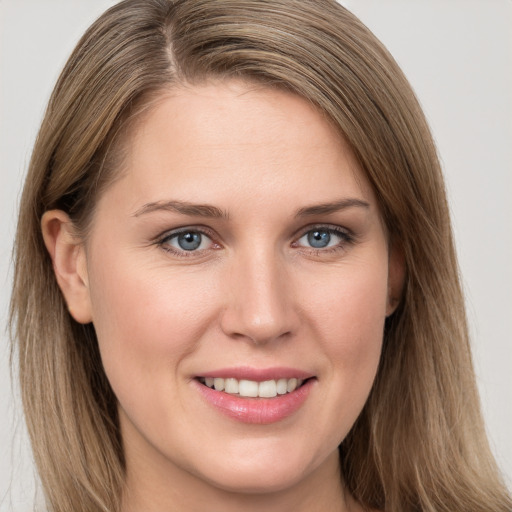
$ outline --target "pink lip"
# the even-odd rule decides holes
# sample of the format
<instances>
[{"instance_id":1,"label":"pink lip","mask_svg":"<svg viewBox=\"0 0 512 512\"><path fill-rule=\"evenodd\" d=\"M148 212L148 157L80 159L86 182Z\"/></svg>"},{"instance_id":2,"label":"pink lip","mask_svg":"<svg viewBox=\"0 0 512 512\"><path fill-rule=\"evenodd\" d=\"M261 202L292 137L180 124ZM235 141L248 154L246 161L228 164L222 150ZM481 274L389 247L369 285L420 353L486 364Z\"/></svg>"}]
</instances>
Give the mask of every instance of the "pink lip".
<instances>
[{"instance_id":1,"label":"pink lip","mask_svg":"<svg viewBox=\"0 0 512 512\"><path fill-rule=\"evenodd\" d=\"M224 378L234 378L241 381L243 379L261 382L269 380L276 380L282 378L290 379L291 378L296 378L305 380L314 376L313 374L301 370L285 367L275 367L263 369L259 369L250 367L234 367L214 370L200 374L198 377L205 377L213 378L217 377Z\"/></svg>"},{"instance_id":2,"label":"pink lip","mask_svg":"<svg viewBox=\"0 0 512 512\"><path fill-rule=\"evenodd\" d=\"M301 387L292 392L272 398L250 398L233 395L210 388L194 379L193 384L204 399L217 410L231 418L243 423L256 424L268 424L281 421L298 411L307 399L316 379L307 380ZM233 369L211 372L202 376L207 377L219 376L260 381L275 379L275 369L262 371L258 370L248 372L246 367L241 374ZM303 372L298 372L294 370L290 377L285 376L281 371L278 375L282 378L291 378L295 377L307 379L309 377Z\"/></svg>"}]
</instances>

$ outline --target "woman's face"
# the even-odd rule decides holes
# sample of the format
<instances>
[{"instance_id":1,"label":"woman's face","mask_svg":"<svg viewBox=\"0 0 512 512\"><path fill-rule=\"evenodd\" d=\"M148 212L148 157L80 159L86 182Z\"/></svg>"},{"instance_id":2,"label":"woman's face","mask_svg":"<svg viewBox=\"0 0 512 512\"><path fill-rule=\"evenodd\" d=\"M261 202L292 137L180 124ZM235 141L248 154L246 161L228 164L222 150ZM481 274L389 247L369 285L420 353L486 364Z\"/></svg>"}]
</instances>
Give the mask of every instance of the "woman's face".
<instances>
[{"instance_id":1,"label":"woman's face","mask_svg":"<svg viewBox=\"0 0 512 512\"><path fill-rule=\"evenodd\" d=\"M374 195L350 150L326 120L304 100L289 93L237 82L225 82L180 89L163 98L135 130L121 175L99 199L85 253L88 303L79 311L93 320L106 373L117 397L129 478L247 492L278 491L324 478L338 478L338 447L364 406L377 370L386 315L390 314L389 296L398 272L391 256Z\"/></svg>"}]
</instances>

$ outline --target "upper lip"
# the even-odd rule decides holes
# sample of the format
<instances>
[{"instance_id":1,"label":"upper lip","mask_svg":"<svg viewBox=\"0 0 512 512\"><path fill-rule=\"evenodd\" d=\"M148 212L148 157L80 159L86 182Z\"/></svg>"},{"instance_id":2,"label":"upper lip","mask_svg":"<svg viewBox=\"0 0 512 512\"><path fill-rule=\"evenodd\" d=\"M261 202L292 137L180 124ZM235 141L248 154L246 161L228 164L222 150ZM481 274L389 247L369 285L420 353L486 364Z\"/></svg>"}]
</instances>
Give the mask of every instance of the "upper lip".
<instances>
[{"instance_id":1,"label":"upper lip","mask_svg":"<svg viewBox=\"0 0 512 512\"><path fill-rule=\"evenodd\" d=\"M315 376L310 372L299 369L287 367L253 368L255 367L239 366L241 367L234 367L211 370L197 375L197 377L224 378L234 378L238 380L249 380L258 382L262 382L270 380L276 380L284 378L288 379L295 378L304 380Z\"/></svg>"}]
</instances>

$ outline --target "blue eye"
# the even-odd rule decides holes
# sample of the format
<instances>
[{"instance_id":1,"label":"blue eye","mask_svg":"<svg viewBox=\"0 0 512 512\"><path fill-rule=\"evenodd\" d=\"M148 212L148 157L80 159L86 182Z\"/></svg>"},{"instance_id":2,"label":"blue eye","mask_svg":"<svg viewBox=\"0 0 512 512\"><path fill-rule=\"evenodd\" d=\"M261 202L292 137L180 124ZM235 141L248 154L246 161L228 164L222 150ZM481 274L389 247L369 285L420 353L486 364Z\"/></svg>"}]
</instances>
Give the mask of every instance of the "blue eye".
<instances>
[{"instance_id":1,"label":"blue eye","mask_svg":"<svg viewBox=\"0 0 512 512\"><path fill-rule=\"evenodd\" d=\"M188 251L192 251L197 249L200 247L202 240L202 236L200 233L192 232L180 233L176 238L177 243L181 249Z\"/></svg>"},{"instance_id":2,"label":"blue eye","mask_svg":"<svg viewBox=\"0 0 512 512\"><path fill-rule=\"evenodd\" d=\"M309 247L315 249L319 249L334 248L342 245L342 243L350 241L350 236L339 229L324 227L319 227L308 231L298 240L298 244L305 247Z\"/></svg>"},{"instance_id":3,"label":"blue eye","mask_svg":"<svg viewBox=\"0 0 512 512\"><path fill-rule=\"evenodd\" d=\"M315 248L324 248L328 246L331 240L331 234L324 230L320 231L319 229L314 231L310 231L307 235L307 240L310 245Z\"/></svg>"},{"instance_id":4,"label":"blue eye","mask_svg":"<svg viewBox=\"0 0 512 512\"><path fill-rule=\"evenodd\" d=\"M181 252L192 252L207 249L212 245L211 239L202 232L195 230L185 230L176 233L170 234L161 241L161 245L168 250L180 253Z\"/></svg>"}]
</instances>

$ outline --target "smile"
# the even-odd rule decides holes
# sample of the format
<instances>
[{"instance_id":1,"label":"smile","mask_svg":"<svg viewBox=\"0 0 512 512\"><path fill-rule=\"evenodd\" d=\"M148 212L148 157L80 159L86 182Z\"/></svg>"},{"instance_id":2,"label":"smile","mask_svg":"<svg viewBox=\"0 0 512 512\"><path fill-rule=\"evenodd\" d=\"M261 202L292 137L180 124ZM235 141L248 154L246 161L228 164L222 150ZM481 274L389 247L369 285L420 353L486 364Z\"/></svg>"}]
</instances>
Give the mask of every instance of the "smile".
<instances>
[{"instance_id":1,"label":"smile","mask_svg":"<svg viewBox=\"0 0 512 512\"><path fill-rule=\"evenodd\" d=\"M215 410L238 422L254 424L269 424L281 421L297 413L305 404L308 397L318 382L317 377L308 372L287 368L275 368L263 370L253 369L244 367L224 370L218 370L197 376L192 380L195 388L206 402Z\"/></svg>"},{"instance_id":2,"label":"smile","mask_svg":"<svg viewBox=\"0 0 512 512\"><path fill-rule=\"evenodd\" d=\"M212 389L222 392L242 397L261 398L273 398L279 395L285 395L294 391L303 385L304 380L297 378L284 378L267 380L260 382L252 380L231 378L211 377L199 377L199 382Z\"/></svg>"}]
</instances>

